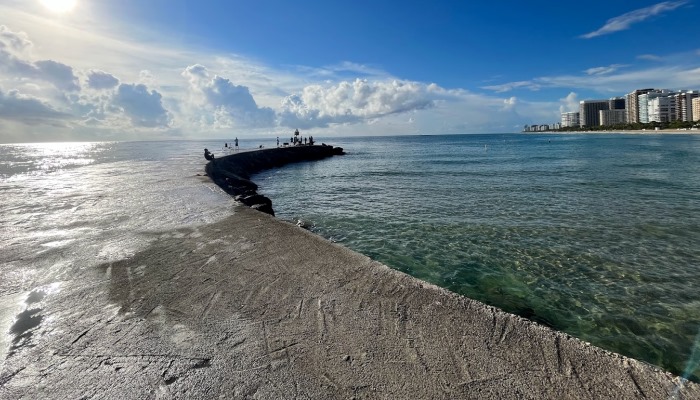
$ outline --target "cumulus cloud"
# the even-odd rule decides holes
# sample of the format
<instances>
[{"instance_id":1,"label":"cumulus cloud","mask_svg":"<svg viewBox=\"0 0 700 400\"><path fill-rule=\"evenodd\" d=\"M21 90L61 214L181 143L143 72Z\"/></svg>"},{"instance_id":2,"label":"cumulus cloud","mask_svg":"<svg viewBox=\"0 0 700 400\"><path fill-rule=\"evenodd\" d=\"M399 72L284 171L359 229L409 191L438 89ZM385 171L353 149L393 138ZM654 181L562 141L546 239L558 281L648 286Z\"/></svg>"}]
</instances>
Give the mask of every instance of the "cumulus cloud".
<instances>
[{"instance_id":1,"label":"cumulus cloud","mask_svg":"<svg viewBox=\"0 0 700 400\"><path fill-rule=\"evenodd\" d=\"M628 29L634 24L645 20L651 17L665 12L674 10L688 3L688 0L682 0L680 1L666 1L647 7L635 10L613 18L608 20L605 25L597 30L580 36L582 38L588 39Z\"/></svg>"},{"instance_id":2,"label":"cumulus cloud","mask_svg":"<svg viewBox=\"0 0 700 400\"><path fill-rule=\"evenodd\" d=\"M47 80L53 84L59 89L70 91L76 91L80 90L79 82L77 77L73 72L72 67L52 60L42 60L34 62L34 64L38 71L36 76L41 79Z\"/></svg>"},{"instance_id":3,"label":"cumulus cloud","mask_svg":"<svg viewBox=\"0 0 700 400\"><path fill-rule=\"evenodd\" d=\"M129 117L133 125L140 127L167 127L170 125L172 118L169 112L163 107L162 100L162 95L155 90L149 90L144 84L120 84L113 100L114 105L119 106L127 117Z\"/></svg>"},{"instance_id":4,"label":"cumulus cloud","mask_svg":"<svg viewBox=\"0 0 700 400\"><path fill-rule=\"evenodd\" d=\"M105 89L111 89L115 87L119 84L119 79L112 75L106 72L98 70L91 70L88 74L87 84L91 88L100 90Z\"/></svg>"},{"instance_id":5,"label":"cumulus cloud","mask_svg":"<svg viewBox=\"0 0 700 400\"><path fill-rule=\"evenodd\" d=\"M17 121L26 124L31 125L48 121L52 121L69 118L69 115L56 110L49 104L37 98L22 94L16 90L11 90L6 93L0 88L0 118L4 119Z\"/></svg>"},{"instance_id":6,"label":"cumulus cloud","mask_svg":"<svg viewBox=\"0 0 700 400\"><path fill-rule=\"evenodd\" d=\"M194 95L194 101L213 111L213 119L208 122L217 127L225 127L240 126L261 128L273 126L275 121L275 113L271 108L258 106L248 87L235 84L228 79L217 75L211 77L206 67L199 64L186 67L182 74L190 82L190 89Z\"/></svg>"},{"instance_id":7,"label":"cumulus cloud","mask_svg":"<svg viewBox=\"0 0 700 400\"><path fill-rule=\"evenodd\" d=\"M566 97L559 100L561 104L559 109L560 113L571 112L575 112L579 111L579 107L580 101L579 103L578 95L574 92L570 92Z\"/></svg>"},{"instance_id":8,"label":"cumulus cloud","mask_svg":"<svg viewBox=\"0 0 700 400\"><path fill-rule=\"evenodd\" d=\"M74 126L91 126L96 128L117 129L123 132L135 128L141 131L145 128L162 129L172 127L173 115L163 106L163 96L156 90L151 90L147 85L122 83L116 76L101 70L93 69L85 72L85 88L81 88L79 79L71 66L54 60L34 60L32 56L33 43L25 33L12 31L5 26L0 26L0 84L16 86L10 91L0 91L0 119L8 121L17 121L27 125L42 124L56 126L66 120L71 120L75 122Z\"/></svg>"},{"instance_id":9,"label":"cumulus cloud","mask_svg":"<svg viewBox=\"0 0 700 400\"><path fill-rule=\"evenodd\" d=\"M429 108L434 105L434 100L438 95L436 85L426 85L421 83L395 80L372 82L362 79L358 79L353 82L345 81L332 85L311 85L304 88L301 94L288 95L283 101L279 116L281 125L292 127L296 126L304 128L319 127L325 127L334 123L348 123L371 119L404 112Z\"/></svg>"},{"instance_id":10,"label":"cumulus cloud","mask_svg":"<svg viewBox=\"0 0 700 400\"><path fill-rule=\"evenodd\" d=\"M17 77L35 79L39 79L53 84L57 89L65 91L76 91L80 90L79 82L77 77L73 72L72 67L52 60L41 60L33 62L28 59L29 55L29 49L33 46L32 42L28 39L27 35L21 32L14 32L2 24L0 27L0 69Z\"/></svg>"}]
</instances>

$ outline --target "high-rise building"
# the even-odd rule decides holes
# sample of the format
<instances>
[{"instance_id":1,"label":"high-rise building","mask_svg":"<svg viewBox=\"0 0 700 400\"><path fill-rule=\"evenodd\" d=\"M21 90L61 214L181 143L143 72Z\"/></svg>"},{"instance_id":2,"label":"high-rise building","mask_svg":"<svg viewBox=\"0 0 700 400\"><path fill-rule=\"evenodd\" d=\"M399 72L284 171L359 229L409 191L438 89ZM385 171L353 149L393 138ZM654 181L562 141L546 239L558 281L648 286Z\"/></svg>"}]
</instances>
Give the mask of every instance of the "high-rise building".
<instances>
[{"instance_id":1,"label":"high-rise building","mask_svg":"<svg viewBox=\"0 0 700 400\"><path fill-rule=\"evenodd\" d=\"M599 112L600 126L610 126L614 125L625 124L627 120L626 115L626 111L623 109L613 109L609 110L600 110Z\"/></svg>"},{"instance_id":2,"label":"high-rise building","mask_svg":"<svg viewBox=\"0 0 700 400\"><path fill-rule=\"evenodd\" d=\"M627 112L627 123L637 123L641 122L639 116L640 110L638 100L639 95L648 93L654 90L652 87L647 89L639 89L626 95L626 103L625 107Z\"/></svg>"},{"instance_id":3,"label":"high-rise building","mask_svg":"<svg viewBox=\"0 0 700 400\"><path fill-rule=\"evenodd\" d=\"M694 113L692 107L692 99L700 97L700 92L696 91L683 91L673 95L676 99L676 111L675 120L684 121L693 121Z\"/></svg>"},{"instance_id":4,"label":"high-rise building","mask_svg":"<svg viewBox=\"0 0 700 400\"><path fill-rule=\"evenodd\" d=\"M626 108L626 98L624 97L615 97L608 100L610 110L625 110Z\"/></svg>"},{"instance_id":5,"label":"high-rise building","mask_svg":"<svg viewBox=\"0 0 700 400\"><path fill-rule=\"evenodd\" d=\"M693 121L700 121L700 97L697 97L692 99L692 115Z\"/></svg>"},{"instance_id":6,"label":"high-rise building","mask_svg":"<svg viewBox=\"0 0 700 400\"><path fill-rule=\"evenodd\" d=\"M651 100L658 97L667 96L673 93L672 91L665 89L654 89L646 93L640 94L637 96L638 102L637 108L638 110L638 122L643 123L647 123L651 122L650 115L649 104Z\"/></svg>"},{"instance_id":7,"label":"high-rise building","mask_svg":"<svg viewBox=\"0 0 700 400\"><path fill-rule=\"evenodd\" d=\"M578 127L580 124L580 116L579 112L567 112L561 114L561 126L564 127Z\"/></svg>"},{"instance_id":8,"label":"high-rise building","mask_svg":"<svg viewBox=\"0 0 700 400\"><path fill-rule=\"evenodd\" d=\"M609 100L584 100L580 102L579 110L580 116L580 126L587 126L591 127L600 125L599 110L608 110L610 104Z\"/></svg>"},{"instance_id":9,"label":"high-rise building","mask_svg":"<svg viewBox=\"0 0 700 400\"><path fill-rule=\"evenodd\" d=\"M649 122L671 122L676 120L676 112L677 104L675 95L660 95L652 98L648 100L648 116Z\"/></svg>"}]
</instances>

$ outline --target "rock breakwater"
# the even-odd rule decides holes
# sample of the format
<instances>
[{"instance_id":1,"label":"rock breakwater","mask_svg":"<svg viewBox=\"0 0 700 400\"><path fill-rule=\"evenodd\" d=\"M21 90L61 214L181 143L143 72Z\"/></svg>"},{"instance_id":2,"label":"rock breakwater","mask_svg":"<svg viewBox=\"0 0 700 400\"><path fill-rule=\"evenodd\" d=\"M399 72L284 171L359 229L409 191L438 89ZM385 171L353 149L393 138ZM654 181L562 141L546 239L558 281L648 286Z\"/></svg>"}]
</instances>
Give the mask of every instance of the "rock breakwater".
<instances>
[{"instance_id":1,"label":"rock breakwater","mask_svg":"<svg viewBox=\"0 0 700 400\"><path fill-rule=\"evenodd\" d=\"M206 166L206 172L215 183L238 201L250 207L269 214L274 215L271 199L257 193L258 186L249 179L251 175L268 169L280 167L292 163L306 161L313 161L344 154L343 148L324 145L286 147L240 152L210 161Z\"/></svg>"}]
</instances>

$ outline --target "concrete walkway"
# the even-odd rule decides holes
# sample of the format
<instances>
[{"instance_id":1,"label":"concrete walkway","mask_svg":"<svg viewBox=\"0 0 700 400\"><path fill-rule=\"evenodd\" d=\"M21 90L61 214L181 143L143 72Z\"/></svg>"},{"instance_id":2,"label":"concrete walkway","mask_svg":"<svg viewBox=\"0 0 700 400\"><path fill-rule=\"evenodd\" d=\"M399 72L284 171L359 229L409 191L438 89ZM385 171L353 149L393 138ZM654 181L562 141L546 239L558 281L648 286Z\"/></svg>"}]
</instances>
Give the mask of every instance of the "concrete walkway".
<instances>
[{"instance_id":1,"label":"concrete walkway","mask_svg":"<svg viewBox=\"0 0 700 400\"><path fill-rule=\"evenodd\" d=\"M401 399L604 399L700 399L700 386L691 383L679 389L680 379L646 364L596 348L578 340L428 284L388 268L365 257L263 213L239 205L232 217L213 225L160 235L151 247L128 260L105 265L95 270L81 270L55 295L48 294L41 300L43 309L52 316L52 331L33 341L33 346L7 358L0 372L0 399L28 398L116 398Z\"/></svg>"}]
</instances>

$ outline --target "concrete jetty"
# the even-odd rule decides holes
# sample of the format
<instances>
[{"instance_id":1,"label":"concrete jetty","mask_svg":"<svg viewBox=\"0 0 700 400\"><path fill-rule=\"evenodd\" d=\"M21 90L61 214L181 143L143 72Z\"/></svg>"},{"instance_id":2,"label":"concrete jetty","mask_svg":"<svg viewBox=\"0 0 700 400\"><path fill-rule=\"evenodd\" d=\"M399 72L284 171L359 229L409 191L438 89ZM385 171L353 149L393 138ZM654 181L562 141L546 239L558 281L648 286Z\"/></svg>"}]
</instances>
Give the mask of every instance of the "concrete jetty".
<instances>
[{"instance_id":1,"label":"concrete jetty","mask_svg":"<svg viewBox=\"0 0 700 400\"><path fill-rule=\"evenodd\" d=\"M0 370L0 399L75 398L392 399L672 399L700 399L700 387L647 364L597 348L572 337L416 279L266 214L239 204L231 217L214 224L159 235L150 247L126 260L106 264L96 270L81 270L61 288L60 295L47 295L41 300L44 308L52 310L54 328L19 356L8 357Z\"/></svg>"}]
</instances>

